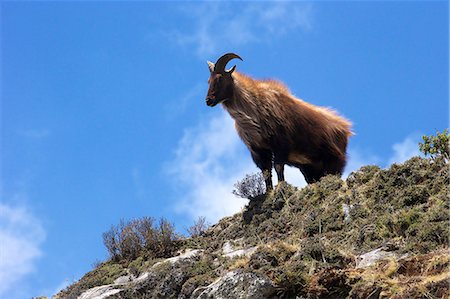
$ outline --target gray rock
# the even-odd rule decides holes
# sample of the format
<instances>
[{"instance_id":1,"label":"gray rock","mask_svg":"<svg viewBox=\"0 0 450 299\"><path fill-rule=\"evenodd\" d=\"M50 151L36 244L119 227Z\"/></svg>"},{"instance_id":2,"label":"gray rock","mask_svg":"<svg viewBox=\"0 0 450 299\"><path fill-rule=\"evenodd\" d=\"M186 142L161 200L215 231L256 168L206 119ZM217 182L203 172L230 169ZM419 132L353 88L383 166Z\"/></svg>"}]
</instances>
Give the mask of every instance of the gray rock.
<instances>
[{"instance_id":1,"label":"gray rock","mask_svg":"<svg viewBox=\"0 0 450 299\"><path fill-rule=\"evenodd\" d=\"M272 282L266 277L261 274L239 270L235 270L227 273L208 286L200 288L194 291L191 298L204 299L232 299L237 298L241 299L248 298L248 299L255 298L274 298L275 288Z\"/></svg>"},{"instance_id":2,"label":"gray rock","mask_svg":"<svg viewBox=\"0 0 450 299\"><path fill-rule=\"evenodd\" d=\"M131 282L136 278L132 275L126 275L118 277L115 281L114 279L114 284L117 285L127 284L127 283Z\"/></svg>"},{"instance_id":3,"label":"gray rock","mask_svg":"<svg viewBox=\"0 0 450 299\"><path fill-rule=\"evenodd\" d=\"M115 285L105 285L103 286L95 287L85 291L77 298L80 299L100 299L107 298L111 296L121 292L123 290L121 289L117 289Z\"/></svg>"},{"instance_id":4,"label":"gray rock","mask_svg":"<svg viewBox=\"0 0 450 299\"><path fill-rule=\"evenodd\" d=\"M200 258L201 250L187 250L186 252L178 256L166 259L164 261L154 264L149 271L142 274L138 277L134 279L127 289L110 297L111 298L121 299L130 298L178 298L180 292L184 283L188 280L191 275L190 270L196 264Z\"/></svg>"},{"instance_id":5,"label":"gray rock","mask_svg":"<svg viewBox=\"0 0 450 299\"><path fill-rule=\"evenodd\" d=\"M230 241L226 241L223 246L222 251L222 256L229 258L234 258L240 256L245 256L250 257L257 250L258 246L243 248L238 249L233 246Z\"/></svg>"},{"instance_id":6,"label":"gray rock","mask_svg":"<svg viewBox=\"0 0 450 299\"><path fill-rule=\"evenodd\" d=\"M202 251L197 249L195 250L187 249L185 252L177 256L165 259L166 260L157 263L152 266L152 268L156 268L160 265L164 263L169 263L173 265L177 263L182 262L186 260L192 259L197 257Z\"/></svg>"},{"instance_id":7,"label":"gray rock","mask_svg":"<svg viewBox=\"0 0 450 299\"><path fill-rule=\"evenodd\" d=\"M361 255L357 257L356 264L356 268L365 268L370 266L383 259L390 258L398 259L398 255L396 253L383 250L383 248L378 248L376 249Z\"/></svg>"},{"instance_id":8,"label":"gray rock","mask_svg":"<svg viewBox=\"0 0 450 299\"><path fill-rule=\"evenodd\" d=\"M77 298L80 299L129 298L176 298L184 283L189 277L189 269L199 260L201 251L199 250L189 250L178 256L166 259L153 265L149 271L142 273L138 278L132 275L122 276L116 279L114 284L95 287L87 290Z\"/></svg>"},{"instance_id":9,"label":"gray rock","mask_svg":"<svg viewBox=\"0 0 450 299\"><path fill-rule=\"evenodd\" d=\"M350 213L353 208L353 205L351 205L343 204L342 207L344 215L344 221L348 222L351 221L351 217Z\"/></svg>"}]
</instances>

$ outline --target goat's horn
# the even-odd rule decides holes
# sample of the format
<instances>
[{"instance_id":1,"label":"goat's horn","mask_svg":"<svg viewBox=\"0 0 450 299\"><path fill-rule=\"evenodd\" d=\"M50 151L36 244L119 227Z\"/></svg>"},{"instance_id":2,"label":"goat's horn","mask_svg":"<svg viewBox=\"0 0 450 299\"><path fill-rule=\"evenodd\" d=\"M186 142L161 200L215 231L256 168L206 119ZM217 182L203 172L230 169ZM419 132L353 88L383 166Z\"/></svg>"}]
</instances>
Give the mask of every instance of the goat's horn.
<instances>
[{"instance_id":1,"label":"goat's horn","mask_svg":"<svg viewBox=\"0 0 450 299\"><path fill-rule=\"evenodd\" d=\"M214 71L217 73L221 73L225 72L225 68L227 63L231 60L235 58L242 60L242 58L236 54L232 53L229 53L225 54L218 59L215 65Z\"/></svg>"}]
</instances>

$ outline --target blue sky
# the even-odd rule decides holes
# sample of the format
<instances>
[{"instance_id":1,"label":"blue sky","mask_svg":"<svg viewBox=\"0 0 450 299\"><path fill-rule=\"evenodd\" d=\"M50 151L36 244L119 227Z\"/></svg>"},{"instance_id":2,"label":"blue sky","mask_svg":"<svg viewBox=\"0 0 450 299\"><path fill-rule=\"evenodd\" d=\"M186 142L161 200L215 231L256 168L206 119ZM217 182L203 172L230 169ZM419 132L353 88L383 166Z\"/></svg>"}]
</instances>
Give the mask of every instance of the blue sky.
<instances>
[{"instance_id":1,"label":"blue sky","mask_svg":"<svg viewBox=\"0 0 450 299\"><path fill-rule=\"evenodd\" d=\"M223 53L236 52L245 60L236 62L238 70L257 78L276 78L286 83L295 95L314 104L332 107L353 122L356 135L350 139L347 173L365 164L376 164L385 167L393 162L401 162L417 153L417 144L422 134L430 134L448 127L448 5L446 1L382 2L95 2L3 2L1 6L1 175L0 193L0 298L27 298L40 295L50 295L90 270L94 262L107 258L101 235L120 220L143 216L166 217L182 232L201 214L211 222L238 211L246 202L231 195L232 185L246 173L257 172L248 153L234 131L232 119L219 107L209 108L204 103L209 75L206 60L214 61ZM300 187L304 184L299 171L287 169L287 180Z\"/></svg>"}]
</instances>

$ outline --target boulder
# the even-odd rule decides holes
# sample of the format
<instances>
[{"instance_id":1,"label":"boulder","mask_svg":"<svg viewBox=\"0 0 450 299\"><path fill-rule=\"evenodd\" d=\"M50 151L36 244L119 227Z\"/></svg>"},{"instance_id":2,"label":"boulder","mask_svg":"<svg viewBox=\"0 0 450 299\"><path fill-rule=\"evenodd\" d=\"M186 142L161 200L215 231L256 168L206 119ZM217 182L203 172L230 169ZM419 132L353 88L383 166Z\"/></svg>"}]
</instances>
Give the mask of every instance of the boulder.
<instances>
[{"instance_id":1,"label":"boulder","mask_svg":"<svg viewBox=\"0 0 450 299\"><path fill-rule=\"evenodd\" d=\"M206 287L199 288L194 291L191 298L204 299L240 299L249 298L247 299L256 298L275 298L275 287L271 281L264 275L239 269L228 272L211 284Z\"/></svg>"}]
</instances>

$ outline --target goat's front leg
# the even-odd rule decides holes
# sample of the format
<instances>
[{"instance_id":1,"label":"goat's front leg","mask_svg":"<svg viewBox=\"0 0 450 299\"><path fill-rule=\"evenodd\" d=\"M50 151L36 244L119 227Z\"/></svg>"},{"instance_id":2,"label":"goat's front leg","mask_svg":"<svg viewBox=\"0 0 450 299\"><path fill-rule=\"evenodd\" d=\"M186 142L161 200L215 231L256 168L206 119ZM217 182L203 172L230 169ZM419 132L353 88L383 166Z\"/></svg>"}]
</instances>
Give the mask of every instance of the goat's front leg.
<instances>
[{"instance_id":1,"label":"goat's front leg","mask_svg":"<svg viewBox=\"0 0 450 299\"><path fill-rule=\"evenodd\" d=\"M251 149L251 155L253 160L257 166L257 167L261 169L265 182L266 188L266 192L273 190L272 179L272 154L270 151L266 150L257 150Z\"/></svg>"}]
</instances>

